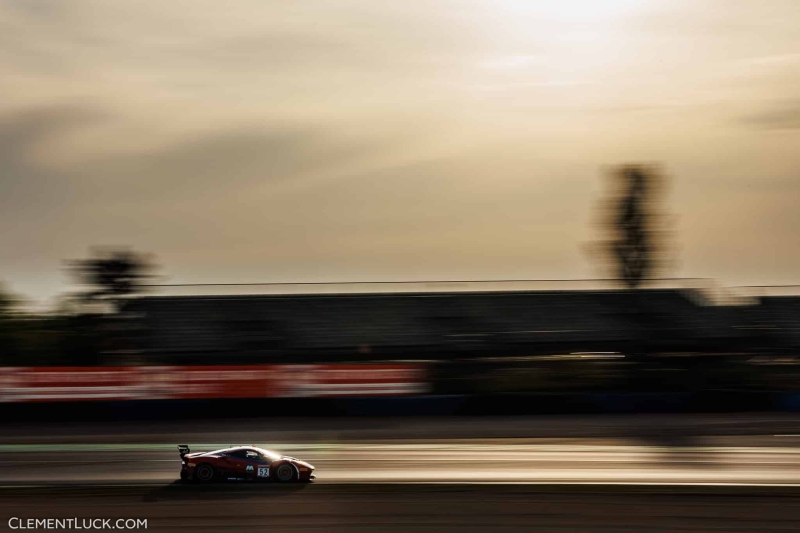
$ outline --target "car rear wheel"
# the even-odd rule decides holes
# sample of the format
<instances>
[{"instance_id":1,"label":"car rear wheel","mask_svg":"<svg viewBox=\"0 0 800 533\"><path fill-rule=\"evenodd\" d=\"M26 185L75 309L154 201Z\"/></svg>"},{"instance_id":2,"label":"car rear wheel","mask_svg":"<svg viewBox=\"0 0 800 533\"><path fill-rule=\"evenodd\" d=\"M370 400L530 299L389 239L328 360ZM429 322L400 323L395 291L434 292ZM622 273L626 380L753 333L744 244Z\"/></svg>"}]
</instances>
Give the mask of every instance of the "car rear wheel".
<instances>
[{"instance_id":1,"label":"car rear wheel","mask_svg":"<svg viewBox=\"0 0 800 533\"><path fill-rule=\"evenodd\" d=\"M213 467L206 463L204 463L197 466L194 473L194 480L201 482L209 482L214 479L215 473Z\"/></svg>"},{"instance_id":2,"label":"car rear wheel","mask_svg":"<svg viewBox=\"0 0 800 533\"><path fill-rule=\"evenodd\" d=\"M275 478L280 482L286 483L287 482L291 482L296 480L296 472L295 468L291 465L287 463L282 463L284 464L279 465L275 472Z\"/></svg>"}]
</instances>

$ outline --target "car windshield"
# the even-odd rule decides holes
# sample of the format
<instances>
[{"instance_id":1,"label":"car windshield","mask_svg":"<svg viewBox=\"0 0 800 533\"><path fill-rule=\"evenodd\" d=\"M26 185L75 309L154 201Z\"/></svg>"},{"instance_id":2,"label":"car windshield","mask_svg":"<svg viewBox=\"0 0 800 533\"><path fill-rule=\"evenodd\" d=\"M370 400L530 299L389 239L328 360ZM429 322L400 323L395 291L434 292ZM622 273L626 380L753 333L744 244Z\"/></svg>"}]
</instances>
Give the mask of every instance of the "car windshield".
<instances>
[{"instance_id":1,"label":"car windshield","mask_svg":"<svg viewBox=\"0 0 800 533\"><path fill-rule=\"evenodd\" d=\"M270 451L260 448L255 448L256 450L262 454L267 458L271 460L275 460L280 458L281 456L280 455Z\"/></svg>"}]
</instances>

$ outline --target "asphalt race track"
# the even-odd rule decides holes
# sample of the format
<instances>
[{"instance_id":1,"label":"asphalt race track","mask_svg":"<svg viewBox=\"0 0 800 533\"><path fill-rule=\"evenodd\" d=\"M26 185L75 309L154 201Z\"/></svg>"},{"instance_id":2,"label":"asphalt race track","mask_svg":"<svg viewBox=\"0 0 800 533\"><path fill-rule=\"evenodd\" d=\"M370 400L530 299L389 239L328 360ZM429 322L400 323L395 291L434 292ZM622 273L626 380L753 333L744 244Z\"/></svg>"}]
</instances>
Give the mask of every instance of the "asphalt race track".
<instances>
[{"instance_id":1,"label":"asphalt race track","mask_svg":"<svg viewBox=\"0 0 800 533\"><path fill-rule=\"evenodd\" d=\"M309 461L316 467L317 483L527 483L800 485L800 418L789 416L683 416L493 419L401 419L392 421L367 419L280 420L274 419L87 425L8 426L0 437L0 486L85 484L164 484L177 480L180 464L176 444L189 444L193 451L208 451L239 444L252 444Z\"/></svg>"},{"instance_id":2,"label":"asphalt race track","mask_svg":"<svg viewBox=\"0 0 800 533\"><path fill-rule=\"evenodd\" d=\"M148 530L335 531L578 531L800 531L800 419L773 415L663 417L479 419L321 420L274 420L61 426L18 425L5 428L0 436L0 521L8 529L8 517L80 517L147 518ZM310 485L277 485L235 482L198 486L178 483L177 443L187 443L197 451L237 444L255 444L306 460L317 466L318 481Z\"/></svg>"},{"instance_id":3,"label":"asphalt race track","mask_svg":"<svg viewBox=\"0 0 800 533\"><path fill-rule=\"evenodd\" d=\"M511 483L678 484L697 484L800 485L800 447L778 446L769 447L748 445L746 439L740 438L732 442L721 439L707 439L690 446L664 447L623 440L563 439L532 443L505 441L478 442L440 441L430 443L386 444L349 443L308 445L287 444L275 448L280 452L309 461L317 468L317 484L386 483ZM33 451L20 451L17 446L0 445L0 486L168 484L178 478L180 460L173 444L41 445ZM211 451L228 445L217 443L193 448Z\"/></svg>"}]
</instances>

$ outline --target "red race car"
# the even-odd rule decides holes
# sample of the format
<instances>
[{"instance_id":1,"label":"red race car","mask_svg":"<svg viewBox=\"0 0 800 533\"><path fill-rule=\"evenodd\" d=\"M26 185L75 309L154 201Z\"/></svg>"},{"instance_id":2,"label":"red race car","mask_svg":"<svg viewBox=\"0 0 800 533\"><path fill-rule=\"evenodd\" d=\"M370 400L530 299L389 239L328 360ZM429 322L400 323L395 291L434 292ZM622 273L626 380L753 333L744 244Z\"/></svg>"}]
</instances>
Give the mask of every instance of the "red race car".
<instances>
[{"instance_id":1,"label":"red race car","mask_svg":"<svg viewBox=\"0 0 800 533\"><path fill-rule=\"evenodd\" d=\"M282 456L254 446L240 446L208 452L190 453L189 445L178 445L182 466L180 475L182 480L208 483L217 480L234 480L275 481L284 483L295 482L310 482L315 479L314 466L292 457Z\"/></svg>"}]
</instances>

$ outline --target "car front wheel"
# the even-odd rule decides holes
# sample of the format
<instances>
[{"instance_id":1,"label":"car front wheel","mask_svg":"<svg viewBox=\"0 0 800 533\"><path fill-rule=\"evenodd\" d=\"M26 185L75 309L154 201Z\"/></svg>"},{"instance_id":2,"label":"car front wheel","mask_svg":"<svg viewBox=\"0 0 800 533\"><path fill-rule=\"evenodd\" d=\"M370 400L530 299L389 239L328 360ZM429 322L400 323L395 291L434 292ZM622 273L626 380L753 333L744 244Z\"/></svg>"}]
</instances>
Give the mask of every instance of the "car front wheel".
<instances>
[{"instance_id":1,"label":"car front wheel","mask_svg":"<svg viewBox=\"0 0 800 533\"><path fill-rule=\"evenodd\" d=\"M287 463L279 465L275 472L275 478L280 482L286 483L287 482L291 482L296 480L296 472L294 467Z\"/></svg>"}]
</instances>

